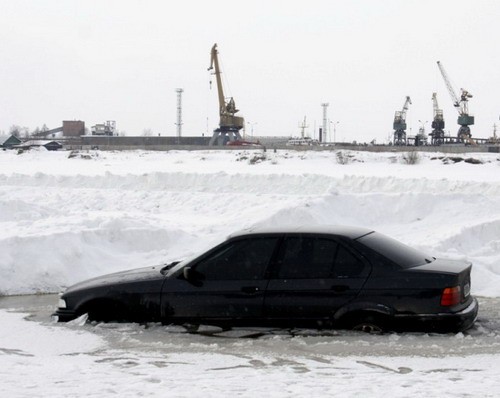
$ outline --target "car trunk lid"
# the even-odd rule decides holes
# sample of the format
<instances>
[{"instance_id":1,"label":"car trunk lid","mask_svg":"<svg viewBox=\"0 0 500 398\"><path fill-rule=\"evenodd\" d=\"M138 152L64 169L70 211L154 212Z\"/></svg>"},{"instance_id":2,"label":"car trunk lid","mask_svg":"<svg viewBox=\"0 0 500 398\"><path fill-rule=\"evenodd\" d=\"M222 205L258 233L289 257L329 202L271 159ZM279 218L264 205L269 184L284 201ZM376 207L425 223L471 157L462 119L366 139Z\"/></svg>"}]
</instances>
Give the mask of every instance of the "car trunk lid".
<instances>
[{"instance_id":1,"label":"car trunk lid","mask_svg":"<svg viewBox=\"0 0 500 398\"><path fill-rule=\"evenodd\" d=\"M470 277L472 266L472 262L454 260L436 259L434 261L421 265L413 267L407 271L418 272L435 273L447 276L446 280L447 286L444 286L441 302L441 306L450 307L461 304L462 306L468 303L470 299L471 282Z\"/></svg>"}]
</instances>

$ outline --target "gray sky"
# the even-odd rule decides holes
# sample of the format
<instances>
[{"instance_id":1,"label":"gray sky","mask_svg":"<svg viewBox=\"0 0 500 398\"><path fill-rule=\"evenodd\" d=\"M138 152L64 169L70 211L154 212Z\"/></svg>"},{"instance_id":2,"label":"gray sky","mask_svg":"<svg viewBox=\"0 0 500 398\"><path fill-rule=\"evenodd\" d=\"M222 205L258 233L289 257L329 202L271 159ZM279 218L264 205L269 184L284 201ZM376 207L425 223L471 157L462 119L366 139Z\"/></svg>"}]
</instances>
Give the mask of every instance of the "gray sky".
<instances>
[{"instance_id":1,"label":"gray sky","mask_svg":"<svg viewBox=\"0 0 500 398\"><path fill-rule=\"evenodd\" d=\"M432 120L432 92L436 91L446 119L446 129L455 136L457 115L436 64L439 59L446 69L457 93L462 86L474 94L468 106L477 120L471 131L474 137L491 137L494 122L500 126L500 50L498 44L500 25L500 1L427 0L289 1L150 1L0 0L0 130L7 132L12 124L34 128L46 124L51 128L60 126L62 120L85 120L87 127L108 120L116 120L118 129L128 135L140 135L147 127L157 134L176 135L176 88L183 88L183 135L210 134L219 121L215 84L210 91L208 66L211 46L217 41L228 95L232 95L247 122L253 123L254 135L299 135L299 123L307 116L310 135L322 125L322 102L329 102L328 117L333 122L339 121L336 128L337 140L385 141L391 133L394 112L402 108L406 94L413 100L406 121L414 134L421 123Z\"/></svg>"}]
</instances>

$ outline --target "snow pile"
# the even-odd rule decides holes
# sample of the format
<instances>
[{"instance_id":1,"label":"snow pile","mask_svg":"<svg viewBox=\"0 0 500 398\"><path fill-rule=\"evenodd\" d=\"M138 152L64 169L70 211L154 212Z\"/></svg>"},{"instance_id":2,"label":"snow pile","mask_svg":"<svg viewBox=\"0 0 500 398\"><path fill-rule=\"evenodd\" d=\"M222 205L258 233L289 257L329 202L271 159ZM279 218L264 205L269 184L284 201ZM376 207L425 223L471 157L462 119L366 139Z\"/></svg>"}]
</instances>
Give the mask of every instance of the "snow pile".
<instances>
[{"instance_id":1,"label":"snow pile","mask_svg":"<svg viewBox=\"0 0 500 398\"><path fill-rule=\"evenodd\" d=\"M480 295L500 296L500 163L495 154L471 154L483 164L444 163L438 154L421 154L417 165L403 165L401 154L385 153L350 152L348 164L338 164L336 152L268 152L261 163L249 162L253 154L249 152L208 151L196 152L91 152L89 156L68 157L68 152L33 151L21 154L0 152L0 295L61 291L64 287L81 280L109 272L172 261L202 249L236 230L254 225L319 224L341 224L371 227L437 256L469 259L473 262L473 293Z\"/></svg>"}]
</instances>

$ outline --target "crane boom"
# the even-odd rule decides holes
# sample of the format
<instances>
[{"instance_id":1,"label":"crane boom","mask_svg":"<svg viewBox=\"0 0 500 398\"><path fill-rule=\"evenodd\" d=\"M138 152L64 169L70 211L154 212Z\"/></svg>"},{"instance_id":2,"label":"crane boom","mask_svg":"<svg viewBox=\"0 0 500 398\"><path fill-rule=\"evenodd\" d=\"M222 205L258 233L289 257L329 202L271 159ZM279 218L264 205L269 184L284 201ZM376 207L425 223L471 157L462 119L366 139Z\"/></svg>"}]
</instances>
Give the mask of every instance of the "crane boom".
<instances>
[{"instance_id":1,"label":"crane boom","mask_svg":"<svg viewBox=\"0 0 500 398\"><path fill-rule=\"evenodd\" d=\"M437 93L434 92L432 95L433 106L434 116L435 117L439 109L437 98Z\"/></svg>"},{"instance_id":2,"label":"crane boom","mask_svg":"<svg viewBox=\"0 0 500 398\"><path fill-rule=\"evenodd\" d=\"M432 96L433 106L433 125L432 127L436 128L435 124L439 124L440 128L444 128L444 123L443 110L439 108L437 98L437 93L434 92Z\"/></svg>"},{"instance_id":3,"label":"crane boom","mask_svg":"<svg viewBox=\"0 0 500 398\"><path fill-rule=\"evenodd\" d=\"M221 75L218 58L217 43L215 43L211 50L211 60L209 68L207 70L209 71L215 69L213 73L215 74L216 78L217 87L219 104L221 114L225 108L225 100L222 83Z\"/></svg>"},{"instance_id":4,"label":"crane boom","mask_svg":"<svg viewBox=\"0 0 500 398\"><path fill-rule=\"evenodd\" d=\"M449 78L444 68L441 64L440 61L437 61L437 64L440 71L444 80L445 84L452 99L453 103L454 106L458 108L460 106L460 102L452 86Z\"/></svg>"},{"instance_id":5,"label":"crane boom","mask_svg":"<svg viewBox=\"0 0 500 398\"><path fill-rule=\"evenodd\" d=\"M397 121L399 123L404 123L405 125L404 129L406 129L406 113L409 108L409 105L412 104L411 99L409 96L407 96L405 102L401 111L396 111L395 116L395 121Z\"/></svg>"},{"instance_id":6,"label":"crane boom","mask_svg":"<svg viewBox=\"0 0 500 398\"><path fill-rule=\"evenodd\" d=\"M403 107L403 112L405 112L409 109L409 105L412 104L411 99L408 95L406 98L406 100Z\"/></svg>"}]
</instances>

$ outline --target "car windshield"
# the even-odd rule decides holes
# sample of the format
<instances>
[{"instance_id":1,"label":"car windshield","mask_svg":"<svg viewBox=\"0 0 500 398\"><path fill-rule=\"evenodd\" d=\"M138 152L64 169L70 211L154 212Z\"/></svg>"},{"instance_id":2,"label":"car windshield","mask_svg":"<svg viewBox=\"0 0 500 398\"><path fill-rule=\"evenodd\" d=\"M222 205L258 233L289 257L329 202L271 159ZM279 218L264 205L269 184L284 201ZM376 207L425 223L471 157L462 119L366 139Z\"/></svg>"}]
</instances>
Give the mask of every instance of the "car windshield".
<instances>
[{"instance_id":1,"label":"car windshield","mask_svg":"<svg viewBox=\"0 0 500 398\"><path fill-rule=\"evenodd\" d=\"M357 241L380 254L403 268L408 268L432 262L435 258L408 246L398 241L376 232L372 232L357 239Z\"/></svg>"},{"instance_id":2,"label":"car windshield","mask_svg":"<svg viewBox=\"0 0 500 398\"><path fill-rule=\"evenodd\" d=\"M222 240L215 241L216 243L215 245L213 241L209 244L205 246L203 250L199 250L178 262L172 267L167 269L166 275L170 275L176 272L190 262L203 254L213 247L214 247L222 243L226 239Z\"/></svg>"}]
</instances>

